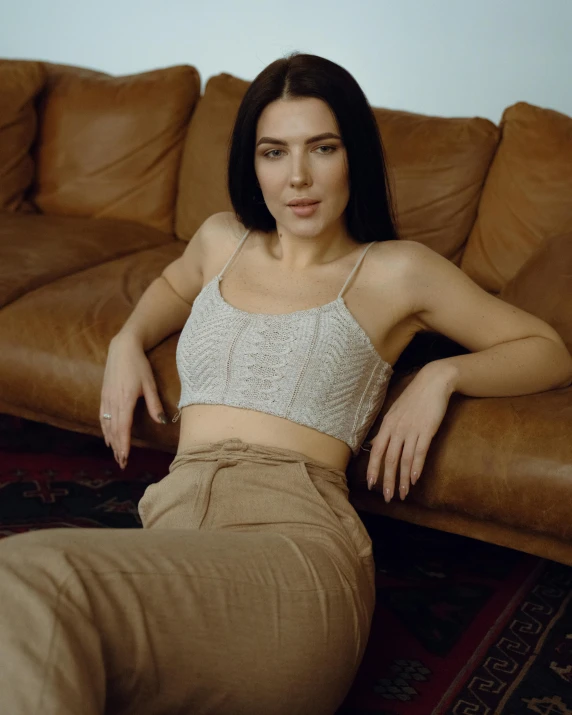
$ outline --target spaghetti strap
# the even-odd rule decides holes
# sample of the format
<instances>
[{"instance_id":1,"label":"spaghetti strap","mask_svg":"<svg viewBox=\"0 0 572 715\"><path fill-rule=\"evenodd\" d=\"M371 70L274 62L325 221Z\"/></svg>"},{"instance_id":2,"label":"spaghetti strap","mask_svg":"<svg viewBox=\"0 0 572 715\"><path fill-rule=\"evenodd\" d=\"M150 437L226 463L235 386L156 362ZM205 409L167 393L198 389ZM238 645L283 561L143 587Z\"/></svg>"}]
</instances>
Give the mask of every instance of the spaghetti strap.
<instances>
[{"instance_id":1,"label":"spaghetti strap","mask_svg":"<svg viewBox=\"0 0 572 715\"><path fill-rule=\"evenodd\" d=\"M373 246L375 242L371 242L366 246L347 279L339 293L338 298L342 296L345 289L361 263L367 252L371 246Z\"/></svg>"},{"instance_id":2,"label":"spaghetti strap","mask_svg":"<svg viewBox=\"0 0 572 715\"><path fill-rule=\"evenodd\" d=\"M221 279L224 273L229 265L238 253L240 250L245 240L252 229L248 229L242 238L237 247L233 253L230 257L220 273L218 274L218 278Z\"/></svg>"}]
</instances>

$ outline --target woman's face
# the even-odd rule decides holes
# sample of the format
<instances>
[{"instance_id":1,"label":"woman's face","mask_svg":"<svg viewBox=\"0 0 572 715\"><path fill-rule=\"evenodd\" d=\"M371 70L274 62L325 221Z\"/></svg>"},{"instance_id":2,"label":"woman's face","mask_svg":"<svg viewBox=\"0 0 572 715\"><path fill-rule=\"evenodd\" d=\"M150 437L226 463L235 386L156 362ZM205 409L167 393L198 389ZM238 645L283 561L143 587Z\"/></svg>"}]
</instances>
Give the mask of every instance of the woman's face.
<instances>
[{"instance_id":1,"label":"woman's face","mask_svg":"<svg viewBox=\"0 0 572 715\"><path fill-rule=\"evenodd\" d=\"M278 229L286 230L295 235L315 236L343 221L343 215L349 199L349 189L347 155L333 112L323 100L316 98L298 98L285 100L277 100L266 106L258 119L255 147L255 171L267 208L276 220ZM309 216L299 215L287 204L295 198L308 198L318 202ZM333 136L315 138L326 133Z\"/></svg>"}]
</instances>

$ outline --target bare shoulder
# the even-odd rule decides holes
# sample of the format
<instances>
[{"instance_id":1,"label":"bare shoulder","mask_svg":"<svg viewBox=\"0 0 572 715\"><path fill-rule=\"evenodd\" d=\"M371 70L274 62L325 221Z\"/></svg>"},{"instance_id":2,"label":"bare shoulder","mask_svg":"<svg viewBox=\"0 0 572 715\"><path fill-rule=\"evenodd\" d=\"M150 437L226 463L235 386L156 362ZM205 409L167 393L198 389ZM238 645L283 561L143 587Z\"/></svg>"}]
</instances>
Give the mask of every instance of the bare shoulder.
<instances>
[{"instance_id":1,"label":"bare shoulder","mask_svg":"<svg viewBox=\"0 0 572 715\"><path fill-rule=\"evenodd\" d=\"M431 249L416 241L402 239L378 242L369 252L373 254L372 267L370 275L378 289L382 291L384 302L390 301L393 308L394 321L396 325L406 325L412 335L418 332L427 332L427 327L419 317L419 302L415 287L420 275L423 275L423 267L427 262L427 254Z\"/></svg>"},{"instance_id":2,"label":"bare shoulder","mask_svg":"<svg viewBox=\"0 0 572 715\"><path fill-rule=\"evenodd\" d=\"M223 211L211 215L203 224L205 237L214 242L218 241L223 243L231 242L235 242L241 238L245 230L243 224L239 222L235 215L232 211Z\"/></svg>"},{"instance_id":3,"label":"bare shoulder","mask_svg":"<svg viewBox=\"0 0 572 715\"><path fill-rule=\"evenodd\" d=\"M420 252L417 248L422 245L418 242L409 240L399 239L400 240L381 241L374 245L373 250L376 260L385 262L390 261L392 271L405 271L411 268L412 264L420 260Z\"/></svg>"},{"instance_id":4,"label":"bare shoulder","mask_svg":"<svg viewBox=\"0 0 572 715\"><path fill-rule=\"evenodd\" d=\"M218 264L228 254L232 252L244 234L245 229L242 223L238 221L233 211L225 211L213 214L206 220L201 227L202 238L201 240L204 259L204 266L206 270L213 260Z\"/></svg>"}]
</instances>

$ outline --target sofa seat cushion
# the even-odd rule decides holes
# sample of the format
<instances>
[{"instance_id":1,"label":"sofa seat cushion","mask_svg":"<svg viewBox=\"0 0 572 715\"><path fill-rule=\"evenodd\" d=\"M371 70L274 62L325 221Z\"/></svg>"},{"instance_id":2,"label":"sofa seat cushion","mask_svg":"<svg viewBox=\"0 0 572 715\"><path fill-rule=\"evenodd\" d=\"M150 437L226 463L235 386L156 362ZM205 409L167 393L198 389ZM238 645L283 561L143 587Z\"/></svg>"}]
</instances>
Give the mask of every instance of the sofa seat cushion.
<instances>
[{"instance_id":1,"label":"sofa seat cushion","mask_svg":"<svg viewBox=\"0 0 572 715\"><path fill-rule=\"evenodd\" d=\"M154 246L177 243L173 236L167 235L161 231L135 223L111 219L93 219L5 213L0 215L0 308L16 300L25 294L63 277L86 269Z\"/></svg>"},{"instance_id":2,"label":"sofa seat cushion","mask_svg":"<svg viewBox=\"0 0 572 715\"><path fill-rule=\"evenodd\" d=\"M144 291L169 263L180 256L187 244L181 241L170 241L164 245L124 256L61 278L26 294L0 311L0 392L3 402L41 414L82 424L99 424L99 403L105 364L110 340L121 328ZM157 352L167 357L158 371L172 390L171 400L174 405L178 398L179 385L175 361L176 338L170 341L167 352Z\"/></svg>"}]
</instances>

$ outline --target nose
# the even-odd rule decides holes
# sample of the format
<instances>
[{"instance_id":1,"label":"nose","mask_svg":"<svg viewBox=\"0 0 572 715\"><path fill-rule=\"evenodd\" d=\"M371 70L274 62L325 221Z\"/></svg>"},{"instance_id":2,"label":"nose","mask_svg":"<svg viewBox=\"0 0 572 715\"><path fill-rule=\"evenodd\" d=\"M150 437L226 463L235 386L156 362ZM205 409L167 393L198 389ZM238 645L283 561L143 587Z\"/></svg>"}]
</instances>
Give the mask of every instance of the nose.
<instances>
[{"instance_id":1,"label":"nose","mask_svg":"<svg viewBox=\"0 0 572 715\"><path fill-rule=\"evenodd\" d=\"M291 175L290 182L292 187L307 185L311 185L311 174L308 160L306 155L303 151L301 154L292 153L291 168Z\"/></svg>"}]
</instances>

